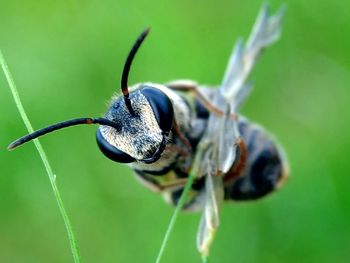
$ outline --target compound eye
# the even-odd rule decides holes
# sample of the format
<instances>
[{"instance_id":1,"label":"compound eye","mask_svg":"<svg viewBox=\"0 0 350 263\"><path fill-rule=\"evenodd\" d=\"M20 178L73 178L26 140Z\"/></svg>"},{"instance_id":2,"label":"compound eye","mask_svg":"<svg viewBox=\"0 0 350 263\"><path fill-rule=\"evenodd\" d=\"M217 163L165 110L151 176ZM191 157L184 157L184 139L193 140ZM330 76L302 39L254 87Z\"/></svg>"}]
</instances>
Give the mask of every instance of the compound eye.
<instances>
[{"instance_id":1,"label":"compound eye","mask_svg":"<svg viewBox=\"0 0 350 263\"><path fill-rule=\"evenodd\" d=\"M114 161L121 163L130 163L135 161L135 159L126 153L120 150L109 143L108 142L103 136L100 131L100 129L97 130L96 138L99 148L104 155L108 158Z\"/></svg>"},{"instance_id":2,"label":"compound eye","mask_svg":"<svg viewBox=\"0 0 350 263\"><path fill-rule=\"evenodd\" d=\"M156 119L160 128L163 132L164 134L168 135L172 127L173 122L174 114L173 106L170 100L166 94L160 90L156 88L146 86L140 90L141 92L146 98L150 104Z\"/></svg>"}]
</instances>

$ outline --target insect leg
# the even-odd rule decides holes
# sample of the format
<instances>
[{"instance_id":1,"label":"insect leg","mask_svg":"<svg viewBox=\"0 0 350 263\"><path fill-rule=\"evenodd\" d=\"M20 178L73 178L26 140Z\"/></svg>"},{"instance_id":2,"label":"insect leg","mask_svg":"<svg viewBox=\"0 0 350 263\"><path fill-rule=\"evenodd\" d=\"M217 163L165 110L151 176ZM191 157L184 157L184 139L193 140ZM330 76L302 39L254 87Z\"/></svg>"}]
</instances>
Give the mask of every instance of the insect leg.
<instances>
[{"instance_id":1,"label":"insect leg","mask_svg":"<svg viewBox=\"0 0 350 263\"><path fill-rule=\"evenodd\" d=\"M203 105L208 111L216 115L221 116L225 115L225 113L211 103L200 91L198 87L195 83L189 82L181 83L183 82L171 82L173 83L168 83L167 86L171 89L186 92L192 92L195 96ZM234 120L238 117L234 114L231 115Z\"/></svg>"},{"instance_id":2,"label":"insect leg","mask_svg":"<svg viewBox=\"0 0 350 263\"><path fill-rule=\"evenodd\" d=\"M175 120L173 122L173 127L172 129L174 133L175 133L185 146L187 146L189 150L189 153L192 149L192 148L191 144L184 134L180 129L180 128Z\"/></svg>"},{"instance_id":3,"label":"insect leg","mask_svg":"<svg viewBox=\"0 0 350 263\"><path fill-rule=\"evenodd\" d=\"M246 144L243 138L238 138L236 142L237 146L237 156L236 160L234 164L224 177L224 180L225 184L232 182L242 175L242 173L246 165L247 157L247 149Z\"/></svg>"},{"instance_id":4,"label":"insect leg","mask_svg":"<svg viewBox=\"0 0 350 263\"><path fill-rule=\"evenodd\" d=\"M176 182L170 183L160 183L151 176L150 176L146 173L142 171L136 170L134 170L135 174L135 177L143 184L151 190L155 192L174 191L175 191L184 187L187 181L187 178L179 179L178 178Z\"/></svg>"}]
</instances>

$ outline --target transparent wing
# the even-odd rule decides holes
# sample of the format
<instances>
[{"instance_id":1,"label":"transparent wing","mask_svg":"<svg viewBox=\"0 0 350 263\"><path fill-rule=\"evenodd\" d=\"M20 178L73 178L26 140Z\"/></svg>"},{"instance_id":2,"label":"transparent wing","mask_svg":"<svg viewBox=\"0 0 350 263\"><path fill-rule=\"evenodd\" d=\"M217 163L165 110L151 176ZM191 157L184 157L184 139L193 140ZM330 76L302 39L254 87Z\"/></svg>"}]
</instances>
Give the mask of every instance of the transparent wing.
<instances>
[{"instance_id":1,"label":"transparent wing","mask_svg":"<svg viewBox=\"0 0 350 263\"><path fill-rule=\"evenodd\" d=\"M197 240L197 247L200 252L203 256L208 256L210 246L214 238L216 230L219 225L219 208L218 204L222 203L224 196L223 187L221 178L212 174L207 174L206 179L205 185L206 189L205 205L201 220L198 231Z\"/></svg>"},{"instance_id":2,"label":"transparent wing","mask_svg":"<svg viewBox=\"0 0 350 263\"><path fill-rule=\"evenodd\" d=\"M261 53L264 48L274 43L279 39L281 32L281 26L285 11L284 5L275 15L270 15L270 10L269 5L264 4L259 14L249 38L245 46L242 39L238 40L234 48L227 67L220 90L221 96L225 98L228 103L236 99L235 97L245 88L244 84L252 69Z\"/></svg>"},{"instance_id":3,"label":"transparent wing","mask_svg":"<svg viewBox=\"0 0 350 263\"><path fill-rule=\"evenodd\" d=\"M237 142L240 136L238 126L237 112L249 94L253 87L252 83L245 83L262 50L269 45L273 43L279 38L281 29L281 23L284 11L283 7L274 15L270 15L268 6L264 5L259 14L252 32L245 46L243 40L239 40L236 44L228 64L223 81L220 87L215 90L213 98L211 102L217 108L224 112L224 115L210 114L206 131L201 140L197 148L195 161L192 168L199 172L199 176L206 176L205 203L203 213L199 227L197 238L197 245L200 252L205 256L207 255L216 230L219 224L219 205L223 200L223 174L227 173L232 166L236 158L237 147Z\"/></svg>"},{"instance_id":4,"label":"transparent wing","mask_svg":"<svg viewBox=\"0 0 350 263\"><path fill-rule=\"evenodd\" d=\"M246 46L242 39L238 41L231 56L221 85L215 93L213 101L214 106L218 108L226 114L225 116L217 116L212 113L209 119L206 137L213 142L214 148L212 149L214 158L217 160L217 167L221 172L226 173L232 165L236 157L236 148L235 144L239 136L237 121L232 120L232 115L237 114L238 110L249 94L253 87L252 83L245 83L262 50L273 43L278 40L281 32L281 24L285 8L281 8L275 15L269 15L269 5L264 5L261 10L256 21Z\"/></svg>"}]
</instances>

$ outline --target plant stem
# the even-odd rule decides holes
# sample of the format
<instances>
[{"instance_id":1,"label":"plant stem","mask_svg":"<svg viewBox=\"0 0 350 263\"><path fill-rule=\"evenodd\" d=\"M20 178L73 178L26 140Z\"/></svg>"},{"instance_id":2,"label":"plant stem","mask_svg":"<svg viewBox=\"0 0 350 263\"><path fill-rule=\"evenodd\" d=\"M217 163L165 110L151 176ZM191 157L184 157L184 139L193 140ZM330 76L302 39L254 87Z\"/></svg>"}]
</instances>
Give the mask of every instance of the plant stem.
<instances>
[{"instance_id":1,"label":"plant stem","mask_svg":"<svg viewBox=\"0 0 350 263\"><path fill-rule=\"evenodd\" d=\"M159 251L156 259L156 263L160 263L161 258L163 254L171 233L175 224L177 218L184 205L190 189L193 183L196 173L193 171L191 171L183 191L172 216L167 229L164 237Z\"/></svg>"},{"instance_id":2,"label":"plant stem","mask_svg":"<svg viewBox=\"0 0 350 263\"><path fill-rule=\"evenodd\" d=\"M58 189L56 182L56 176L53 172L43 148L40 143L38 139L34 139L34 143L38 151L44 165L49 178L54 195L64 222L70 244L71 251L74 259L74 263L80 263L80 258L78 249L70 221L66 211ZM28 117L25 112L24 108L22 104L16 87L12 76L10 72L1 50L0 51L0 63L5 75L13 97L17 108L26 127L29 133L31 133L34 131Z\"/></svg>"}]
</instances>

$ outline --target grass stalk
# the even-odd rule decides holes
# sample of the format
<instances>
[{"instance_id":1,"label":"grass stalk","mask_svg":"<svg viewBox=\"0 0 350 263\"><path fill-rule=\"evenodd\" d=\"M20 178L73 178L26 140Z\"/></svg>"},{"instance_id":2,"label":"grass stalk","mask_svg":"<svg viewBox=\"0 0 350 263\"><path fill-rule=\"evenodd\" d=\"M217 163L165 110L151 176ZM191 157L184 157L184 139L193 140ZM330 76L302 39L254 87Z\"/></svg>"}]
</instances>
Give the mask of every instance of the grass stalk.
<instances>
[{"instance_id":1,"label":"grass stalk","mask_svg":"<svg viewBox=\"0 0 350 263\"><path fill-rule=\"evenodd\" d=\"M70 244L71 251L75 263L80 263L80 258L76 240L74 235L70 221L65 208L57 186L56 181L56 176L53 172L43 148L38 139L34 139L34 143L38 151L44 165L49 178L54 195L62 217L64 222ZM4 57L0 49L0 63L6 78L9 86L17 108L24 123L29 133L31 133L34 131L27 115L22 104L16 87L14 81Z\"/></svg>"},{"instance_id":2,"label":"grass stalk","mask_svg":"<svg viewBox=\"0 0 350 263\"><path fill-rule=\"evenodd\" d=\"M173 229L178 216L182 209L186 201L186 199L193 183L194 179L195 178L197 174L197 170L196 169L192 169L190 173L187 181L183 191L175 209L173 213L162 242L156 259L156 263L160 263L163 254L171 233Z\"/></svg>"}]
</instances>

